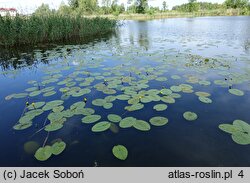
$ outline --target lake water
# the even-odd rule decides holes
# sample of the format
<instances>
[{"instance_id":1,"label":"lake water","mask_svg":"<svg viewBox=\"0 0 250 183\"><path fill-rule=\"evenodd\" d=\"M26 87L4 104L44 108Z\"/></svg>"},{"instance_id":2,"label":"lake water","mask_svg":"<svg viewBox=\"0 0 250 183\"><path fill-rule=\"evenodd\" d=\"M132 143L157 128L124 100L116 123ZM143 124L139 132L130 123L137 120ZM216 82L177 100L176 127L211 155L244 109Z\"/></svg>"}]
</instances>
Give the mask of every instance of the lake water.
<instances>
[{"instance_id":1,"label":"lake water","mask_svg":"<svg viewBox=\"0 0 250 183\"><path fill-rule=\"evenodd\" d=\"M242 141L242 134L236 133L233 141L231 134L218 129L220 124L232 124L234 120L243 120L250 125L250 17L204 17L200 18L179 18L143 21L123 21L115 33L82 45L67 45L50 48L40 48L7 52L1 51L0 94L0 143L1 149L0 166L177 166L250 166L249 126L245 125L244 138ZM63 140L66 144L65 150L59 155L52 155L47 161L38 161L34 156L37 149L46 145L50 145ZM110 129L102 132L92 132L92 127L102 121L109 121L108 114L117 114L123 119L127 117L132 117L146 122L136 121L127 129L119 122L109 122L105 125L111 125ZM43 106L33 107L32 103L41 102L46 102L47 108L50 109L47 103L54 100L60 100L61 106L54 109L56 115L47 118L52 111L47 109ZM125 146L128 151L127 159L123 161L116 158L112 152L112 148L119 144ZM91 115L100 115L101 119L93 123L82 123L82 118ZM188 111L194 112L198 118L192 121L186 120L182 115ZM164 117L165 123L161 121L156 126L150 122L151 118L157 116ZM161 103L162 111L158 111L153 107ZM80 102L77 109L72 104ZM95 99L102 99L110 95L115 96L102 100ZM51 127L50 122L59 126ZM239 144L248 141L248 145ZM55 131L50 130L55 127Z\"/></svg>"}]
</instances>

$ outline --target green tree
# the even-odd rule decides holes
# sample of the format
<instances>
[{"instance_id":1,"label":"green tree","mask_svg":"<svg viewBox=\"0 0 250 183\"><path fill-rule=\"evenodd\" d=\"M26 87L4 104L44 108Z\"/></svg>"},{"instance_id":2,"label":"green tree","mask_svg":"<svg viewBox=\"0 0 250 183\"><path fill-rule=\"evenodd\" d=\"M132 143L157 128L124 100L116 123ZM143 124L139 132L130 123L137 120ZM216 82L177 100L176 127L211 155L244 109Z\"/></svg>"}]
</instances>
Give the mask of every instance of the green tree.
<instances>
[{"instance_id":1,"label":"green tree","mask_svg":"<svg viewBox=\"0 0 250 183\"><path fill-rule=\"evenodd\" d=\"M69 3L70 7L75 10L77 10L75 11L81 14L91 14L95 12L96 12L97 8L97 0L70 0Z\"/></svg>"},{"instance_id":2,"label":"green tree","mask_svg":"<svg viewBox=\"0 0 250 183\"><path fill-rule=\"evenodd\" d=\"M163 5L162 8L163 6L163 11L166 11L167 7L166 1L163 1Z\"/></svg>"},{"instance_id":3,"label":"green tree","mask_svg":"<svg viewBox=\"0 0 250 183\"><path fill-rule=\"evenodd\" d=\"M249 5L249 0L227 0L223 3L225 4L227 8L235 8L233 9L240 8L247 8Z\"/></svg>"},{"instance_id":4,"label":"green tree","mask_svg":"<svg viewBox=\"0 0 250 183\"><path fill-rule=\"evenodd\" d=\"M69 0L69 6L73 9L75 9L79 7L79 0Z\"/></svg>"},{"instance_id":5,"label":"green tree","mask_svg":"<svg viewBox=\"0 0 250 183\"><path fill-rule=\"evenodd\" d=\"M52 10L50 9L48 4L41 3L43 4L37 8L34 13L35 15L44 16L42 15L47 15L52 13Z\"/></svg>"},{"instance_id":6,"label":"green tree","mask_svg":"<svg viewBox=\"0 0 250 183\"><path fill-rule=\"evenodd\" d=\"M148 7L148 3L147 0L136 0L135 4L136 6L136 13L145 13L146 8Z\"/></svg>"},{"instance_id":7,"label":"green tree","mask_svg":"<svg viewBox=\"0 0 250 183\"><path fill-rule=\"evenodd\" d=\"M189 0L188 7L188 11L191 12L197 11L199 7L198 8L197 0Z\"/></svg>"}]
</instances>

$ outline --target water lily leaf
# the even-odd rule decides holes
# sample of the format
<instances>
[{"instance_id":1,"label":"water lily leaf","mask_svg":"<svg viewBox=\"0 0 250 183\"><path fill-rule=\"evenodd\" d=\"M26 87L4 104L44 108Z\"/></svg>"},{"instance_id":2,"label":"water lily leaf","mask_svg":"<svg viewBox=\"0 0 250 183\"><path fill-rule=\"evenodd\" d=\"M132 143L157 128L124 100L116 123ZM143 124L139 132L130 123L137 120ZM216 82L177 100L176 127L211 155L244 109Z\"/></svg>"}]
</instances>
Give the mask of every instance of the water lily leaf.
<instances>
[{"instance_id":1,"label":"water lily leaf","mask_svg":"<svg viewBox=\"0 0 250 183\"><path fill-rule=\"evenodd\" d=\"M85 102L81 101L79 102L77 102L73 104L70 106L70 110L74 110L78 108L84 108L86 104Z\"/></svg>"},{"instance_id":2,"label":"water lily leaf","mask_svg":"<svg viewBox=\"0 0 250 183\"><path fill-rule=\"evenodd\" d=\"M152 102L152 100L150 96L145 96L139 100L143 103L148 103Z\"/></svg>"},{"instance_id":3,"label":"water lily leaf","mask_svg":"<svg viewBox=\"0 0 250 183\"><path fill-rule=\"evenodd\" d=\"M165 77L159 77L154 80L161 81L167 81L167 78Z\"/></svg>"},{"instance_id":4,"label":"water lily leaf","mask_svg":"<svg viewBox=\"0 0 250 183\"><path fill-rule=\"evenodd\" d=\"M38 90L38 87L31 87L24 90L27 92L32 92Z\"/></svg>"},{"instance_id":5,"label":"water lily leaf","mask_svg":"<svg viewBox=\"0 0 250 183\"><path fill-rule=\"evenodd\" d=\"M62 128L63 126L63 124L59 123L51 123L47 125L46 125L44 130L48 132L55 131L56 131Z\"/></svg>"},{"instance_id":6,"label":"water lily leaf","mask_svg":"<svg viewBox=\"0 0 250 183\"><path fill-rule=\"evenodd\" d=\"M198 82L200 83L198 84L202 85L207 86L211 84L211 82L209 81L203 80Z\"/></svg>"},{"instance_id":7,"label":"water lily leaf","mask_svg":"<svg viewBox=\"0 0 250 183\"><path fill-rule=\"evenodd\" d=\"M87 115L89 116L84 116L86 117L82 118L82 123L92 123L96 122L101 119L101 116L99 115Z\"/></svg>"},{"instance_id":8,"label":"water lily leaf","mask_svg":"<svg viewBox=\"0 0 250 183\"><path fill-rule=\"evenodd\" d=\"M151 129L150 124L145 121L141 120L136 120L136 121L133 125L133 127L139 130L144 131L149 131Z\"/></svg>"},{"instance_id":9,"label":"water lily leaf","mask_svg":"<svg viewBox=\"0 0 250 183\"><path fill-rule=\"evenodd\" d=\"M28 96L28 94L26 93L21 93L17 94L12 94L12 98L16 98L16 99L20 98L24 98Z\"/></svg>"},{"instance_id":10,"label":"water lily leaf","mask_svg":"<svg viewBox=\"0 0 250 183\"><path fill-rule=\"evenodd\" d=\"M37 96L41 94L41 91L39 89L38 91L34 91L29 94L30 98L31 97Z\"/></svg>"},{"instance_id":11,"label":"water lily leaf","mask_svg":"<svg viewBox=\"0 0 250 183\"><path fill-rule=\"evenodd\" d=\"M55 101L51 101L47 103L46 104L46 105L41 109L45 111L50 110L57 106L61 105L65 102L62 100L53 100Z\"/></svg>"},{"instance_id":12,"label":"water lily leaf","mask_svg":"<svg viewBox=\"0 0 250 183\"><path fill-rule=\"evenodd\" d=\"M207 104L212 103L212 100L210 98L204 97L199 97L199 100L202 102Z\"/></svg>"},{"instance_id":13,"label":"water lily leaf","mask_svg":"<svg viewBox=\"0 0 250 183\"><path fill-rule=\"evenodd\" d=\"M244 121L237 119L238 120L234 120L233 123L234 126L239 128L239 130L240 128L242 132L246 132L250 134L250 125Z\"/></svg>"},{"instance_id":14,"label":"water lily leaf","mask_svg":"<svg viewBox=\"0 0 250 183\"><path fill-rule=\"evenodd\" d=\"M119 159L122 160L126 160L128 155L128 151L125 146L121 145L116 145L118 146L114 146L112 150L114 156Z\"/></svg>"},{"instance_id":15,"label":"water lily leaf","mask_svg":"<svg viewBox=\"0 0 250 183\"><path fill-rule=\"evenodd\" d=\"M144 104L138 103L139 104L135 104L130 106L126 106L125 109L129 111L133 111L142 109L144 106Z\"/></svg>"},{"instance_id":16,"label":"water lily leaf","mask_svg":"<svg viewBox=\"0 0 250 183\"><path fill-rule=\"evenodd\" d=\"M249 145L250 143L250 134L248 133L247 133L236 132L232 134L232 138L234 142L238 143L236 144L245 145Z\"/></svg>"},{"instance_id":17,"label":"water lily leaf","mask_svg":"<svg viewBox=\"0 0 250 183\"><path fill-rule=\"evenodd\" d=\"M35 110L31 110L25 113L25 116L30 116L35 117L41 115L44 111L41 109L33 109Z\"/></svg>"},{"instance_id":18,"label":"water lily leaf","mask_svg":"<svg viewBox=\"0 0 250 183\"><path fill-rule=\"evenodd\" d=\"M14 126L13 127L14 130L23 130L28 128L32 126L32 123L30 122L26 122L28 123L19 123Z\"/></svg>"},{"instance_id":19,"label":"water lily leaf","mask_svg":"<svg viewBox=\"0 0 250 183\"><path fill-rule=\"evenodd\" d=\"M200 97L207 97L211 96L209 93L205 92L195 92L196 95Z\"/></svg>"},{"instance_id":20,"label":"water lily leaf","mask_svg":"<svg viewBox=\"0 0 250 183\"><path fill-rule=\"evenodd\" d=\"M232 134L239 131L241 130L236 126L229 124L220 124L219 127L222 131Z\"/></svg>"},{"instance_id":21,"label":"water lily leaf","mask_svg":"<svg viewBox=\"0 0 250 183\"><path fill-rule=\"evenodd\" d=\"M96 106L102 106L107 102L103 99L96 99L92 101L92 104Z\"/></svg>"},{"instance_id":22,"label":"water lily leaf","mask_svg":"<svg viewBox=\"0 0 250 183\"><path fill-rule=\"evenodd\" d=\"M57 93L55 92L57 91L51 91L44 93L43 96L46 97L51 96Z\"/></svg>"},{"instance_id":23,"label":"water lily leaf","mask_svg":"<svg viewBox=\"0 0 250 183\"><path fill-rule=\"evenodd\" d=\"M25 115L23 116L19 119L19 123L23 124L28 123L32 123L32 118L33 120L35 116L29 115Z\"/></svg>"},{"instance_id":24,"label":"water lily leaf","mask_svg":"<svg viewBox=\"0 0 250 183\"><path fill-rule=\"evenodd\" d=\"M123 119L122 119L119 124L120 127L123 128L128 128L133 126L136 121L136 118L132 117L127 117Z\"/></svg>"},{"instance_id":25,"label":"water lily leaf","mask_svg":"<svg viewBox=\"0 0 250 183\"><path fill-rule=\"evenodd\" d=\"M100 122L96 124L92 127L92 131L95 132L102 132L109 129L111 125L111 123L106 121L102 121L104 122Z\"/></svg>"},{"instance_id":26,"label":"water lily leaf","mask_svg":"<svg viewBox=\"0 0 250 183\"><path fill-rule=\"evenodd\" d=\"M63 111L64 107L65 106L57 106L53 108L52 111L56 113Z\"/></svg>"},{"instance_id":27,"label":"water lily leaf","mask_svg":"<svg viewBox=\"0 0 250 183\"><path fill-rule=\"evenodd\" d=\"M53 112L48 115L48 119L51 121L57 121L63 118L63 113L59 112L55 113Z\"/></svg>"},{"instance_id":28,"label":"water lily leaf","mask_svg":"<svg viewBox=\"0 0 250 183\"><path fill-rule=\"evenodd\" d=\"M225 132L232 134L231 136L233 141L237 143L238 144L242 145L246 145L250 144L250 125L244 121L240 120L234 120L232 125L230 124L221 124L220 123L219 128Z\"/></svg>"},{"instance_id":29,"label":"water lily leaf","mask_svg":"<svg viewBox=\"0 0 250 183\"><path fill-rule=\"evenodd\" d=\"M196 120L198 118L197 114L193 112L188 111L184 113L183 116L186 120L191 121Z\"/></svg>"},{"instance_id":30,"label":"water lily leaf","mask_svg":"<svg viewBox=\"0 0 250 183\"><path fill-rule=\"evenodd\" d=\"M243 96L244 94L244 92L238 89L230 89L228 90L229 92L230 93L237 96Z\"/></svg>"},{"instance_id":31,"label":"water lily leaf","mask_svg":"<svg viewBox=\"0 0 250 183\"><path fill-rule=\"evenodd\" d=\"M123 119L118 115L114 114L109 114L107 117L109 121L113 122L117 123L115 122L119 122Z\"/></svg>"},{"instance_id":32,"label":"water lily leaf","mask_svg":"<svg viewBox=\"0 0 250 183\"><path fill-rule=\"evenodd\" d=\"M163 104L158 104L154 106L153 109L155 109L157 111L163 111L167 109L167 105Z\"/></svg>"},{"instance_id":33,"label":"water lily leaf","mask_svg":"<svg viewBox=\"0 0 250 183\"><path fill-rule=\"evenodd\" d=\"M45 105L45 102L36 102L28 106L29 111L30 110L35 109L37 109Z\"/></svg>"},{"instance_id":34,"label":"water lily leaf","mask_svg":"<svg viewBox=\"0 0 250 183\"><path fill-rule=\"evenodd\" d=\"M181 79L181 77L177 75L172 75L171 78L177 80L177 79Z\"/></svg>"},{"instance_id":35,"label":"water lily leaf","mask_svg":"<svg viewBox=\"0 0 250 183\"><path fill-rule=\"evenodd\" d=\"M159 92L163 95L168 95L172 94L172 90L168 89L163 89Z\"/></svg>"},{"instance_id":36,"label":"water lily leaf","mask_svg":"<svg viewBox=\"0 0 250 183\"><path fill-rule=\"evenodd\" d=\"M55 89L55 87L53 86L49 86L51 87L47 87L40 90L40 91L44 93L49 92Z\"/></svg>"},{"instance_id":37,"label":"water lily leaf","mask_svg":"<svg viewBox=\"0 0 250 183\"><path fill-rule=\"evenodd\" d=\"M153 125L156 126L162 126L168 123L168 119L164 117L156 116L158 117L152 117L149 122Z\"/></svg>"},{"instance_id":38,"label":"water lily leaf","mask_svg":"<svg viewBox=\"0 0 250 183\"><path fill-rule=\"evenodd\" d=\"M34 155L36 159L40 161L44 161L48 160L51 156L52 155L52 151L51 146L44 146L46 147L41 147L36 151L35 155Z\"/></svg>"},{"instance_id":39,"label":"water lily leaf","mask_svg":"<svg viewBox=\"0 0 250 183\"><path fill-rule=\"evenodd\" d=\"M102 106L106 109L109 109L113 107L113 104L111 103L106 103Z\"/></svg>"},{"instance_id":40,"label":"water lily leaf","mask_svg":"<svg viewBox=\"0 0 250 183\"><path fill-rule=\"evenodd\" d=\"M65 149L66 147L66 143L62 141L58 142L56 142L51 146L51 150L52 154L57 155L61 154Z\"/></svg>"},{"instance_id":41,"label":"water lily leaf","mask_svg":"<svg viewBox=\"0 0 250 183\"><path fill-rule=\"evenodd\" d=\"M103 99L108 103L110 103L116 100L116 96L107 96Z\"/></svg>"},{"instance_id":42,"label":"water lily leaf","mask_svg":"<svg viewBox=\"0 0 250 183\"><path fill-rule=\"evenodd\" d=\"M173 97L169 96L163 96L162 98L161 96L161 101L165 102L166 103L172 104L175 103L175 99Z\"/></svg>"},{"instance_id":43,"label":"water lily leaf","mask_svg":"<svg viewBox=\"0 0 250 183\"><path fill-rule=\"evenodd\" d=\"M174 92L178 92L182 91L182 88L179 86L171 86L170 89Z\"/></svg>"},{"instance_id":44,"label":"water lily leaf","mask_svg":"<svg viewBox=\"0 0 250 183\"><path fill-rule=\"evenodd\" d=\"M118 95L115 97L119 100L129 100L130 98L130 96L129 95L121 94L123 95Z\"/></svg>"},{"instance_id":45,"label":"water lily leaf","mask_svg":"<svg viewBox=\"0 0 250 183\"><path fill-rule=\"evenodd\" d=\"M89 115L91 115L95 113L95 110L91 108L83 108L81 112L83 112L80 114L88 116Z\"/></svg>"}]
</instances>

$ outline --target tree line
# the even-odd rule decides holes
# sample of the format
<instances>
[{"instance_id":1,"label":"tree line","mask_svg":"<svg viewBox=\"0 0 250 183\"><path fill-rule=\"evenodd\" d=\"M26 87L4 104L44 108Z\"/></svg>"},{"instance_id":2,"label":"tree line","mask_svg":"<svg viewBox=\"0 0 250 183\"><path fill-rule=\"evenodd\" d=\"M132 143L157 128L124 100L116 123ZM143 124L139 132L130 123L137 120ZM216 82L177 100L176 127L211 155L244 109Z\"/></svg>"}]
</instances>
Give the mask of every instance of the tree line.
<instances>
[{"instance_id":1,"label":"tree line","mask_svg":"<svg viewBox=\"0 0 250 183\"><path fill-rule=\"evenodd\" d=\"M109 14L118 15L124 13L138 13L142 14L147 13L149 14L159 12L172 11L168 9L167 0L162 3L161 7L152 7L148 5L148 0L129 0L125 3L118 4L118 0L102 0L99 5L98 0L69 0L67 5L62 3L57 11L55 10L51 10L47 4L43 4L35 10L35 14L46 14L56 12L60 14L84 14L89 15L94 14ZM193 12L205 10L209 10L232 9L240 9L246 12L250 12L250 4L249 0L225 0L225 2L221 4L215 3L201 2L197 2L197 0L189 0L189 2L184 4L172 7L172 10L182 12Z\"/></svg>"}]
</instances>

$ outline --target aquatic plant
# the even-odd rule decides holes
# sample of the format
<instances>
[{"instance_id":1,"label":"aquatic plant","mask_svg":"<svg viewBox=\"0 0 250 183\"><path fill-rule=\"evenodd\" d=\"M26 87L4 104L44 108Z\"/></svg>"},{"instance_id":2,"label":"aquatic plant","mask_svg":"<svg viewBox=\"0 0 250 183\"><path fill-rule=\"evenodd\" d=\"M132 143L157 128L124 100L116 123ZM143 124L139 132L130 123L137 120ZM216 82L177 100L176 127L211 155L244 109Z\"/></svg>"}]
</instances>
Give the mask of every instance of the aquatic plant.
<instances>
[{"instance_id":1,"label":"aquatic plant","mask_svg":"<svg viewBox=\"0 0 250 183\"><path fill-rule=\"evenodd\" d=\"M98 17L94 18L85 18L79 15L71 16L56 14L46 14L48 15L38 16L39 15L24 16L18 15L14 17L7 16L1 17L0 15L0 46L8 47L12 46L29 45L35 45L39 43L47 43L66 42L70 42L76 40L89 39L90 36L102 35L108 33L113 30L116 26L116 21L106 18L102 18Z\"/></svg>"}]
</instances>

